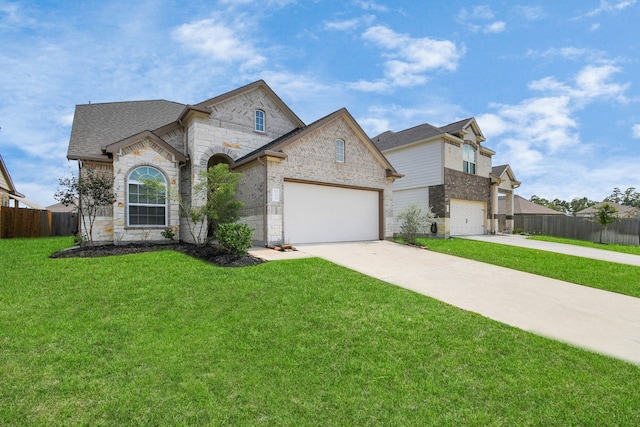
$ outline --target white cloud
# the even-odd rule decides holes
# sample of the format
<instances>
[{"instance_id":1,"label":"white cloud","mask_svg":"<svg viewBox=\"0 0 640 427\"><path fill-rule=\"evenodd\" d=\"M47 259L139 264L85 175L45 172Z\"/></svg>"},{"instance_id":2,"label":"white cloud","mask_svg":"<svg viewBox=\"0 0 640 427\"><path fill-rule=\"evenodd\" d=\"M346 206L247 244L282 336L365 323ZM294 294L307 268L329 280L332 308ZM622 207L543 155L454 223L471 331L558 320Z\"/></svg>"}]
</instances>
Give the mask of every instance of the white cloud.
<instances>
[{"instance_id":1,"label":"white cloud","mask_svg":"<svg viewBox=\"0 0 640 427\"><path fill-rule=\"evenodd\" d=\"M493 23L486 26L485 26L483 31L486 33L499 33L505 30L506 28L506 23L502 21L497 21Z\"/></svg>"},{"instance_id":2,"label":"white cloud","mask_svg":"<svg viewBox=\"0 0 640 427\"><path fill-rule=\"evenodd\" d=\"M623 10L634 5L638 0L625 0L612 3L612 2L605 0L601 0L599 6L595 9L582 16L587 17L591 17L596 16L602 13L615 13Z\"/></svg>"},{"instance_id":3,"label":"white cloud","mask_svg":"<svg viewBox=\"0 0 640 427\"><path fill-rule=\"evenodd\" d=\"M325 28L331 30L348 31L359 27L362 25L369 25L375 20L375 16L371 15L367 15L359 18L355 18L348 20L338 21L334 21L326 22L324 25Z\"/></svg>"},{"instance_id":4,"label":"white cloud","mask_svg":"<svg viewBox=\"0 0 640 427\"><path fill-rule=\"evenodd\" d=\"M494 13L489 6L482 5L480 6L476 6L469 10L465 8L461 9L458 15L458 21L475 20L490 20L495 17Z\"/></svg>"},{"instance_id":5,"label":"white cloud","mask_svg":"<svg viewBox=\"0 0 640 427\"><path fill-rule=\"evenodd\" d=\"M172 35L186 48L206 56L215 61L225 63L239 63L242 70L254 68L266 62L266 58L259 53L250 40L251 31L245 17L237 14L232 22L217 14L212 18L200 20L181 25L174 30Z\"/></svg>"},{"instance_id":6,"label":"white cloud","mask_svg":"<svg viewBox=\"0 0 640 427\"><path fill-rule=\"evenodd\" d=\"M576 103L585 103L597 98L612 98L620 102L627 102L625 94L630 85L612 82L610 80L613 75L620 72L620 68L612 64L605 64L603 65L588 65L578 72L573 79L573 85L562 83L551 77L547 77L530 83L529 86L532 89L571 97Z\"/></svg>"},{"instance_id":7,"label":"white cloud","mask_svg":"<svg viewBox=\"0 0 640 427\"><path fill-rule=\"evenodd\" d=\"M408 35L398 33L384 26L374 26L366 30L363 34L363 38L381 48L384 52L383 56L388 58L384 64L385 81L367 85L365 82L359 82L353 87L386 89L389 86L409 87L425 83L427 79L425 74L430 71L439 70L454 71L457 67L458 61L462 53L453 42L446 40L434 40L426 37L422 38L413 38Z\"/></svg>"},{"instance_id":8,"label":"white cloud","mask_svg":"<svg viewBox=\"0 0 640 427\"><path fill-rule=\"evenodd\" d=\"M585 57L602 57L603 53L596 51L582 48L578 48L567 46L568 47L554 48L550 48L544 51L540 51L530 50L527 51L527 56L547 58L560 57L567 59L579 59Z\"/></svg>"},{"instance_id":9,"label":"white cloud","mask_svg":"<svg viewBox=\"0 0 640 427\"><path fill-rule=\"evenodd\" d=\"M517 14L523 17L528 20L537 20L542 18L545 14L542 8L538 7L530 6L517 6L513 8Z\"/></svg>"},{"instance_id":10,"label":"white cloud","mask_svg":"<svg viewBox=\"0 0 640 427\"><path fill-rule=\"evenodd\" d=\"M469 10L464 8L459 11L456 20L457 22L463 25L472 32L476 33L481 31L485 33L500 33L506 29L506 23L503 21L494 21L495 15L489 6L483 5L474 7ZM492 21L494 22L487 23L484 21Z\"/></svg>"},{"instance_id":11,"label":"white cloud","mask_svg":"<svg viewBox=\"0 0 640 427\"><path fill-rule=\"evenodd\" d=\"M356 5L365 10L371 10L379 12L386 12L390 10L387 6L379 4L375 2L371 1L356 0L355 3Z\"/></svg>"},{"instance_id":12,"label":"white cloud","mask_svg":"<svg viewBox=\"0 0 640 427\"><path fill-rule=\"evenodd\" d=\"M640 139L640 124L634 124L632 127L632 134L633 138L638 139Z\"/></svg>"},{"instance_id":13,"label":"white cloud","mask_svg":"<svg viewBox=\"0 0 640 427\"><path fill-rule=\"evenodd\" d=\"M478 122L491 144L497 144L494 148L499 153L494 162L510 163L519 179L534 184L522 190L545 197L549 195L569 200L574 197L590 196L588 188L606 188L604 181L611 182L611 188L617 185L614 181L622 176L614 163L603 165L599 163L600 172L593 170L586 172L581 169L583 164L590 164L597 160L590 157L595 155L594 145L582 140L580 133L580 124L577 118L578 111L588 104L601 100L613 99L618 102L626 102L626 91L630 85L611 81L612 77L621 70L613 64L586 65L567 81L561 81L553 77L547 77L531 82L528 87L542 94L538 97L526 99L517 104L491 104L492 112L477 117ZM632 130L640 139L640 124ZM606 179L595 178L599 174L604 174Z\"/></svg>"}]
</instances>

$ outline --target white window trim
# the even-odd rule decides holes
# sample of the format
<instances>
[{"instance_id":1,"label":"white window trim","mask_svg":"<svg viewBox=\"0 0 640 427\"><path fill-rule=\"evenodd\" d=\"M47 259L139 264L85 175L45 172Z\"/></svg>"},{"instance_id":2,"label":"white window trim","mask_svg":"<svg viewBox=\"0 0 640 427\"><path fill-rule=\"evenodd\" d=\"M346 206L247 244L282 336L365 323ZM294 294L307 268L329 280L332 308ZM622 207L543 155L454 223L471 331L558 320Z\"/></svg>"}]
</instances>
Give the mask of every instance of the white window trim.
<instances>
[{"instance_id":1,"label":"white window trim","mask_svg":"<svg viewBox=\"0 0 640 427\"><path fill-rule=\"evenodd\" d=\"M127 227L136 228L153 228L151 227L163 228L167 226L169 222L168 214L169 212L168 199L167 194L168 182L166 177L162 171L155 167L147 165L138 165L131 170L127 175L126 190L126 221ZM165 194L164 195L165 201L164 205L144 203L133 203L133 206L142 206L157 207L164 206L165 211L164 214L164 224L130 224L130 206L132 205L129 200L129 196L130 192L129 188L129 184L143 185L142 183L136 180L131 180L130 178L133 172L144 167L146 167L154 170L158 172L164 181Z\"/></svg>"},{"instance_id":2,"label":"white window trim","mask_svg":"<svg viewBox=\"0 0 640 427\"><path fill-rule=\"evenodd\" d=\"M346 145L345 141L341 139L337 139L335 143L336 162L341 163L345 163L345 145Z\"/></svg>"},{"instance_id":3,"label":"white window trim","mask_svg":"<svg viewBox=\"0 0 640 427\"><path fill-rule=\"evenodd\" d=\"M260 109L256 109L254 112L254 130L257 132L262 133L266 133L266 113L264 110ZM262 113L261 121L262 129L258 129L258 112Z\"/></svg>"},{"instance_id":4,"label":"white window trim","mask_svg":"<svg viewBox=\"0 0 640 427\"><path fill-rule=\"evenodd\" d=\"M463 172L476 175L477 173L476 149L472 146L468 144L463 144ZM469 152L473 153L473 161L468 161L465 154ZM465 164L473 165L473 169L469 166L468 165L465 171Z\"/></svg>"}]
</instances>

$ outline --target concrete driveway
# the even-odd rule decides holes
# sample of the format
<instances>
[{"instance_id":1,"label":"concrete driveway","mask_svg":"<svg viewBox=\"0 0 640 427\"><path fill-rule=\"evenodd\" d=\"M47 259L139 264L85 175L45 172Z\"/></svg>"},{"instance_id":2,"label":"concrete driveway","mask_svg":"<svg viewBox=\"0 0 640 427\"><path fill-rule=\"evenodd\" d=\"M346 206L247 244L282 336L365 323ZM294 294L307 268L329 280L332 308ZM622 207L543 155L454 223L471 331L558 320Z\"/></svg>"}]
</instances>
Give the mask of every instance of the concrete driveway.
<instances>
[{"instance_id":1,"label":"concrete driveway","mask_svg":"<svg viewBox=\"0 0 640 427\"><path fill-rule=\"evenodd\" d=\"M272 251L271 257L264 251L251 252L255 255L273 259L311 256L320 257L362 273L434 298L455 306L522 329L640 365L640 299L586 287L500 267L385 241L300 245L297 252L281 253Z\"/></svg>"},{"instance_id":2,"label":"concrete driveway","mask_svg":"<svg viewBox=\"0 0 640 427\"><path fill-rule=\"evenodd\" d=\"M525 236L519 235L478 235L476 236L465 236L461 238L499 244L523 247L527 248L559 253L611 262L640 266L640 256L601 249L591 248L587 247L534 240L529 239Z\"/></svg>"}]
</instances>

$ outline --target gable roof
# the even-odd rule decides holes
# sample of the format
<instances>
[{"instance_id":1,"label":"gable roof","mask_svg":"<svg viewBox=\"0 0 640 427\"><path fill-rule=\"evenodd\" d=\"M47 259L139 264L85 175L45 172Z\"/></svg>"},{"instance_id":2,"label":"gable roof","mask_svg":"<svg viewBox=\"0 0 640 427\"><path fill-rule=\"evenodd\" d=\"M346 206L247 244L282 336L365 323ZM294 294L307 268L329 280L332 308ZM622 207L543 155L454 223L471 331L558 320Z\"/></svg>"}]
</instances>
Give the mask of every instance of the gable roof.
<instances>
[{"instance_id":1,"label":"gable roof","mask_svg":"<svg viewBox=\"0 0 640 427\"><path fill-rule=\"evenodd\" d=\"M273 90L272 90L263 79L254 82L233 90L193 105L189 105L185 111L181 115L181 117L185 116L188 109L192 109L202 111L210 110L212 106L216 105L255 90L261 89L265 91L278 107L281 110L299 127L304 127L305 123L291 110Z\"/></svg>"},{"instance_id":2,"label":"gable roof","mask_svg":"<svg viewBox=\"0 0 640 427\"><path fill-rule=\"evenodd\" d=\"M385 151L394 148L413 143L425 141L448 134L463 141L467 126L471 126L477 135L480 142L484 142L485 138L476 122L475 118L471 117L441 127L437 127L426 123L398 132L388 131L382 133L372 138L373 143L382 151ZM496 153L484 147L481 148L491 154Z\"/></svg>"},{"instance_id":3,"label":"gable roof","mask_svg":"<svg viewBox=\"0 0 640 427\"><path fill-rule=\"evenodd\" d=\"M516 187L520 186L521 182L517 180L514 173L509 164L504 164L506 165L501 165L492 167L491 174L498 177L502 178L503 175L506 174L511 182Z\"/></svg>"},{"instance_id":4,"label":"gable roof","mask_svg":"<svg viewBox=\"0 0 640 427\"><path fill-rule=\"evenodd\" d=\"M399 174L378 148L368 137L346 108L342 108L302 128L297 128L282 136L236 160L234 168L251 162L267 155L276 155L281 157L285 157L281 150L287 146L336 119L342 117L363 142L386 171L388 176L399 178L405 175Z\"/></svg>"},{"instance_id":5,"label":"gable roof","mask_svg":"<svg viewBox=\"0 0 640 427\"><path fill-rule=\"evenodd\" d=\"M0 156L0 185L0 190L4 190L3 192L20 197L24 197L24 195L17 192L10 175L8 170L1 155Z\"/></svg>"},{"instance_id":6,"label":"gable roof","mask_svg":"<svg viewBox=\"0 0 640 427\"><path fill-rule=\"evenodd\" d=\"M173 156L175 160L184 162L187 158L184 154L177 150L153 132L148 130L146 130L106 146L102 148L105 153L114 153L130 144L134 143L143 139L148 138L157 144Z\"/></svg>"},{"instance_id":7,"label":"gable roof","mask_svg":"<svg viewBox=\"0 0 640 427\"><path fill-rule=\"evenodd\" d=\"M465 119L461 120L442 127L440 129L452 135L459 136L460 139L464 139L464 134L468 131L464 130L470 125L478 137L478 140L481 142L485 141L486 139L482 133L474 117Z\"/></svg>"},{"instance_id":8,"label":"gable roof","mask_svg":"<svg viewBox=\"0 0 640 427\"><path fill-rule=\"evenodd\" d=\"M144 131L152 131L174 122L185 108L184 104L163 100L151 100L149 101L134 101L77 105L75 111L68 151L67 158L73 160L107 160L108 156L104 154L102 148Z\"/></svg>"},{"instance_id":9,"label":"gable roof","mask_svg":"<svg viewBox=\"0 0 640 427\"><path fill-rule=\"evenodd\" d=\"M71 160L90 160L109 161L109 156L105 153L104 149L114 144L124 141L130 142L130 138L149 132L156 135L163 134L162 130L181 125L180 121L193 112L209 115L212 111L211 107L238 96L257 90L264 90L283 113L288 116L299 127L305 127L304 123L280 98L263 80L259 80L194 105L187 105L175 102L164 100L132 101L76 105L70 140L67 154L67 158Z\"/></svg>"},{"instance_id":10,"label":"gable roof","mask_svg":"<svg viewBox=\"0 0 640 427\"><path fill-rule=\"evenodd\" d=\"M371 139L376 146L377 146L379 150L384 151L411 143L424 141L444 135L446 132L439 128L425 123L399 132L387 131Z\"/></svg>"},{"instance_id":11,"label":"gable roof","mask_svg":"<svg viewBox=\"0 0 640 427\"><path fill-rule=\"evenodd\" d=\"M529 201L518 195L514 195L514 215L564 215L564 213ZM506 213L506 197L502 196L498 198L498 213Z\"/></svg>"}]
</instances>

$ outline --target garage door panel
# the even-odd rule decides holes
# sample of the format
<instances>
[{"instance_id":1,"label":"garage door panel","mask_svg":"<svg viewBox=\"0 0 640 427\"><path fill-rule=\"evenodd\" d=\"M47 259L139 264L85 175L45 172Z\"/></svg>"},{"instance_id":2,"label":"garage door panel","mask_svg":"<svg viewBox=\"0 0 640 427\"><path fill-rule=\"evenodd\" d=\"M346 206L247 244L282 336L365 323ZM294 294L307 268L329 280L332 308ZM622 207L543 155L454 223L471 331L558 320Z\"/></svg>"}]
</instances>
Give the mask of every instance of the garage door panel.
<instances>
[{"instance_id":1,"label":"garage door panel","mask_svg":"<svg viewBox=\"0 0 640 427\"><path fill-rule=\"evenodd\" d=\"M470 235L485 234L486 203L481 202L452 199L450 202L450 235L454 236L459 235Z\"/></svg>"},{"instance_id":2,"label":"garage door panel","mask_svg":"<svg viewBox=\"0 0 640 427\"><path fill-rule=\"evenodd\" d=\"M284 219L285 239L287 243L306 243L367 240L377 240L379 236L379 191L372 191L303 183L285 182L284 191Z\"/></svg>"}]
</instances>

